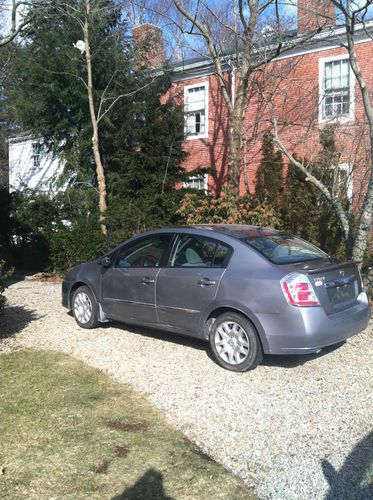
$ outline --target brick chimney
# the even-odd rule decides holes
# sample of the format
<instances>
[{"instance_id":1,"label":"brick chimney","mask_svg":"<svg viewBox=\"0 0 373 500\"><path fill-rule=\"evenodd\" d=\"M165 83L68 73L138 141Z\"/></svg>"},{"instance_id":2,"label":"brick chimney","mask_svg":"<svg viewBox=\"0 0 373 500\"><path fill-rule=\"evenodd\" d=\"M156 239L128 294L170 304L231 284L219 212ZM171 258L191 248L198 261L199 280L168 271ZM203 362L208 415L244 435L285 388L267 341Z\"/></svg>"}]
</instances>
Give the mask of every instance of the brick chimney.
<instances>
[{"instance_id":1,"label":"brick chimney","mask_svg":"<svg viewBox=\"0 0 373 500\"><path fill-rule=\"evenodd\" d=\"M132 34L134 42L135 56L135 68L143 70L150 69L158 69L165 65L166 59L163 46L163 34L161 29L151 24L143 24L134 28L133 29Z\"/></svg>"},{"instance_id":2,"label":"brick chimney","mask_svg":"<svg viewBox=\"0 0 373 500\"><path fill-rule=\"evenodd\" d=\"M298 33L300 34L319 30L324 28L334 26L334 6L331 0L297 0L298 24Z\"/></svg>"}]
</instances>

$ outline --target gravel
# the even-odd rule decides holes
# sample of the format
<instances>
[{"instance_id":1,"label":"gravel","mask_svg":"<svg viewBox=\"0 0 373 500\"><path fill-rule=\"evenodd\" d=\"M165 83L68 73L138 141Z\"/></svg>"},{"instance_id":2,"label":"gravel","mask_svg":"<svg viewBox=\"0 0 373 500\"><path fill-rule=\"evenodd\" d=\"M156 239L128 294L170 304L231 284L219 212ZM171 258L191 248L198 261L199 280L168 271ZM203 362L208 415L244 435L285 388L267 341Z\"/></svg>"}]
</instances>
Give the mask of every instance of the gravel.
<instances>
[{"instance_id":1,"label":"gravel","mask_svg":"<svg viewBox=\"0 0 373 500\"><path fill-rule=\"evenodd\" d=\"M313 356L265 357L263 364L250 373L238 374L223 370L210 359L206 344L196 340L161 332L110 323L95 330L82 330L60 304L60 285L28 280L12 284L6 291L9 303L5 318L0 326L0 336L9 336L2 344L2 350L26 347L57 350L74 356L89 365L102 370L117 381L129 384L144 395L166 414L167 418L207 453L243 479L249 487L254 486L260 499L360 499L373 497L373 439L371 413L373 406L373 333L372 322L365 332L351 339L345 344Z\"/></svg>"}]
</instances>

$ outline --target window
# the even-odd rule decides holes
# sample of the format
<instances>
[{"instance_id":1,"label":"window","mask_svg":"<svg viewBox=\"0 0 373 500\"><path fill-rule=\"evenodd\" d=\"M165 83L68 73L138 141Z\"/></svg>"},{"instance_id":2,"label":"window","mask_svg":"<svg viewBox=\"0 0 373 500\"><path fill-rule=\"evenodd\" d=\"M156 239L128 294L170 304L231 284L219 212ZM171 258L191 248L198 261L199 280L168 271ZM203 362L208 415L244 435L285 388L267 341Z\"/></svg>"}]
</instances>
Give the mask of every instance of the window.
<instances>
[{"instance_id":1,"label":"window","mask_svg":"<svg viewBox=\"0 0 373 500\"><path fill-rule=\"evenodd\" d=\"M353 178L352 165L348 164L339 164L336 168L336 177L337 175L335 186L338 191L336 194L342 198L347 197L350 201L353 196Z\"/></svg>"},{"instance_id":2,"label":"window","mask_svg":"<svg viewBox=\"0 0 373 500\"><path fill-rule=\"evenodd\" d=\"M34 142L36 143L32 143L32 168L38 168L40 167L41 157L42 144L38 143Z\"/></svg>"},{"instance_id":3,"label":"window","mask_svg":"<svg viewBox=\"0 0 373 500\"><path fill-rule=\"evenodd\" d=\"M185 132L188 139L204 137L208 137L208 84L207 82L201 85L196 85L186 86L184 89L184 108L186 116L185 117Z\"/></svg>"},{"instance_id":4,"label":"window","mask_svg":"<svg viewBox=\"0 0 373 500\"><path fill-rule=\"evenodd\" d=\"M143 238L127 245L120 250L117 259L117 267L125 268L134 267L159 267L163 254L168 247L172 236L168 234L158 234Z\"/></svg>"},{"instance_id":5,"label":"window","mask_svg":"<svg viewBox=\"0 0 373 500\"><path fill-rule=\"evenodd\" d=\"M336 120L349 121L354 119L354 76L351 70L348 58L344 56L322 59L320 61L320 121L323 122Z\"/></svg>"},{"instance_id":6,"label":"window","mask_svg":"<svg viewBox=\"0 0 373 500\"><path fill-rule=\"evenodd\" d=\"M296 237L285 235L272 235L274 236L252 237L248 237L242 240L255 249L275 264L288 264L311 260L326 258L328 256L323 251L308 242Z\"/></svg>"},{"instance_id":7,"label":"window","mask_svg":"<svg viewBox=\"0 0 373 500\"><path fill-rule=\"evenodd\" d=\"M199 268L204 267L214 267L221 268L226 266L230 251L230 247L213 239L198 236L186 235L179 235L176 240L170 259L170 267L195 267Z\"/></svg>"},{"instance_id":8,"label":"window","mask_svg":"<svg viewBox=\"0 0 373 500\"><path fill-rule=\"evenodd\" d=\"M198 174L200 175L190 176L184 183L184 188L191 189L195 189L203 191L207 194L208 188L208 174Z\"/></svg>"}]
</instances>

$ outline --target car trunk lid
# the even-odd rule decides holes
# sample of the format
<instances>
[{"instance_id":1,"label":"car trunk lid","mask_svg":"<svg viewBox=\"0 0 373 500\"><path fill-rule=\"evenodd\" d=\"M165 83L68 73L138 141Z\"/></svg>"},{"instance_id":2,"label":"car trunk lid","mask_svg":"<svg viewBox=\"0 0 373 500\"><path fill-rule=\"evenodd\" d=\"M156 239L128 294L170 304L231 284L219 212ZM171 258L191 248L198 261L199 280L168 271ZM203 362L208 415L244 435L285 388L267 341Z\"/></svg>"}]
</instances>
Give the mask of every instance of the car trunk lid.
<instances>
[{"instance_id":1,"label":"car trunk lid","mask_svg":"<svg viewBox=\"0 0 373 500\"><path fill-rule=\"evenodd\" d=\"M328 315L335 313L353 306L357 303L359 294L362 292L362 286L361 279L358 267L356 263L351 261L341 262L331 259L318 259L317 261L300 263L293 266L297 271L307 275L319 300L320 304Z\"/></svg>"}]
</instances>

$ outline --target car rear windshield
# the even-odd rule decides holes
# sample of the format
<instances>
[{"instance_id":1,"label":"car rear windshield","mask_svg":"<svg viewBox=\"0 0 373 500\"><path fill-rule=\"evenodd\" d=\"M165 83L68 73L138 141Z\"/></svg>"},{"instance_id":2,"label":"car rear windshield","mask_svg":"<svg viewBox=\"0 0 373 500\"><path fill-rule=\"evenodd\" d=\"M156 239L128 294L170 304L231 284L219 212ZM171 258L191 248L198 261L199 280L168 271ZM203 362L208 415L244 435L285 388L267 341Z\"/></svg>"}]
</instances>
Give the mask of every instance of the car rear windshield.
<instances>
[{"instance_id":1,"label":"car rear windshield","mask_svg":"<svg viewBox=\"0 0 373 500\"><path fill-rule=\"evenodd\" d=\"M329 257L324 252L310 243L299 238L288 235L265 235L267 236L249 237L243 239L246 243L258 251L272 262L276 264L288 264Z\"/></svg>"}]
</instances>

